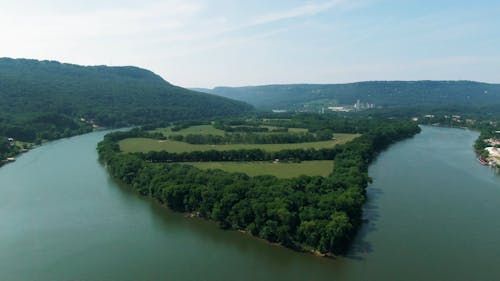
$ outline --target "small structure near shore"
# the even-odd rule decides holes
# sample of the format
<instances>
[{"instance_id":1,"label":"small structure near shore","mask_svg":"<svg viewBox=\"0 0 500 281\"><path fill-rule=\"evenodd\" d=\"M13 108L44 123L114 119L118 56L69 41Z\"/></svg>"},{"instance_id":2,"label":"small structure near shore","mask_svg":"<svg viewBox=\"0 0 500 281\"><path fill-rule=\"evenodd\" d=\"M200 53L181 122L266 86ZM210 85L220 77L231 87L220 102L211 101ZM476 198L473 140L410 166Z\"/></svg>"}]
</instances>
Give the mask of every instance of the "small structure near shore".
<instances>
[{"instance_id":1,"label":"small structure near shore","mask_svg":"<svg viewBox=\"0 0 500 281\"><path fill-rule=\"evenodd\" d=\"M10 158L7 158L1 161L4 163L7 163L16 161L16 159L12 157L8 157Z\"/></svg>"}]
</instances>

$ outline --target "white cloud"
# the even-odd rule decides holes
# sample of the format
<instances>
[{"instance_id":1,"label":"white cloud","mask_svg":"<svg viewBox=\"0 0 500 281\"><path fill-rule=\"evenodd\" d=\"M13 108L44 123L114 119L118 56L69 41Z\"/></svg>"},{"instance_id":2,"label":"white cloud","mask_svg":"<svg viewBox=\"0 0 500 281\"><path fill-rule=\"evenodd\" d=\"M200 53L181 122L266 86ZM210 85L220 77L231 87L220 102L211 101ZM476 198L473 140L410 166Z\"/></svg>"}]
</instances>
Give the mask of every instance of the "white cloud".
<instances>
[{"instance_id":1,"label":"white cloud","mask_svg":"<svg viewBox=\"0 0 500 281\"><path fill-rule=\"evenodd\" d=\"M314 4L313 3L282 11L265 15L255 19L251 24L252 25L269 24L278 21L300 17L307 16L311 16L323 12L341 4L345 2L344 0L332 0L326 2Z\"/></svg>"}]
</instances>

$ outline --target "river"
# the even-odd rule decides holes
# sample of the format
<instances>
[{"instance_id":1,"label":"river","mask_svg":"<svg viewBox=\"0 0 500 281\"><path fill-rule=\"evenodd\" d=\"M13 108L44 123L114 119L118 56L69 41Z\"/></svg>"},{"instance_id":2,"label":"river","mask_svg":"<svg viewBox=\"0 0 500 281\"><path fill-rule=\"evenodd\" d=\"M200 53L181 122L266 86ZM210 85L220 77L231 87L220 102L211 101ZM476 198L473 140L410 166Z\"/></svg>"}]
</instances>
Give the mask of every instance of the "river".
<instances>
[{"instance_id":1,"label":"river","mask_svg":"<svg viewBox=\"0 0 500 281\"><path fill-rule=\"evenodd\" d=\"M237 232L220 230L212 223L197 219L186 218L139 196L128 188L115 184L97 160L96 143L102 139L104 131L48 143L22 156L16 162L0 168L0 280L258 280L500 280L500 178L491 169L478 165L471 147L479 133L466 130L424 127L421 134L392 146L380 155L369 169L374 182L369 188L365 214L367 221L361 230L348 257L333 259L321 258L270 245Z\"/></svg>"}]
</instances>

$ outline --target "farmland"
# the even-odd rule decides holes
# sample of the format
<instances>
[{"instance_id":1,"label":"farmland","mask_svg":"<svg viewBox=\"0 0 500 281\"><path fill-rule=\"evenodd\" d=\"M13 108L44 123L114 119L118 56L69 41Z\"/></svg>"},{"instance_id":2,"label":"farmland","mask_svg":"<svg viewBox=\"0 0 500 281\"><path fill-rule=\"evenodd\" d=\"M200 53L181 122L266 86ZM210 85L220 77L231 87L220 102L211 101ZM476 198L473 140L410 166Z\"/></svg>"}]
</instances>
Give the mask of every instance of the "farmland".
<instances>
[{"instance_id":1,"label":"farmland","mask_svg":"<svg viewBox=\"0 0 500 281\"><path fill-rule=\"evenodd\" d=\"M187 162L186 164L194 166L201 169L218 169L230 172L239 172L248 174L249 176L268 175L272 175L281 178L293 178L301 175L314 176L320 176L327 177L333 170L334 161L324 161L305 161L298 163L282 163L260 162Z\"/></svg>"},{"instance_id":2,"label":"farmland","mask_svg":"<svg viewBox=\"0 0 500 281\"><path fill-rule=\"evenodd\" d=\"M231 133L216 128L212 125L196 125L176 131L172 131L172 127L157 129L151 132L160 133L168 139L159 139L143 137L128 138L124 139L119 142L120 150L124 153L129 153L140 152L145 153L153 151L166 151L170 153L187 153L197 151L231 151L257 149L263 150L269 152L276 152L284 150L309 149L328 149L350 141L359 136L358 134L334 134L334 138L329 140L293 143L238 143L216 144L193 144L182 141L173 140L173 137L180 135L186 136L190 134L223 136ZM291 162L251 161L246 162L230 161L218 162L218 160L189 162L183 162L183 164L191 165L204 170L211 169L219 169L228 172L239 172L248 174L249 176L268 175L272 175L278 178L292 178L302 175L327 177L333 170L333 160L323 160L317 159L312 161ZM288 134L303 134L309 131L304 128L288 128ZM275 134L271 131L279 129L279 127L264 125L260 125L260 127L268 128L269 132L259 132L256 134Z\"/></svg>"},{"instance_id":3,"label":"farmland","mask_svg":"<svg viewBox=\"0 0 500 281\"><path fill-rule=\"evenodd\" d=\"M226 133L222 130L220 130L215 128L211 125L199 125L197 126L193 126L177 131L172 131L171 127L166 128L162 128L154 130L154 132L158 132L161 133L166 136L171 135L178 135L199 134L204 134L219 135L223 135Z\"/></svg>"},{"instance_id":4,"label":"farmland","mask_svg":"<svg viewBox=\"0 0 500 281\"><path fill-rule=\"evenodd\" d=\"M208 145L204 144L200 145L196 145L183 142L168 140L161 140L146 138L130 138L120 141L119 144L121 151L126 153L137 152L160 151L166 151L179 153L184 152L201 151L218 150L225 151L229 150L252 149L260 149L268 151L278 151L288 149L306 149L313 148L317 149L326 148L331 148L338 144L342 144L352 140L360 135L356 134L334 134L335 140L315 142L299 143L273 144L235 144L213 145Z\"/></svg>"}]
</instances>

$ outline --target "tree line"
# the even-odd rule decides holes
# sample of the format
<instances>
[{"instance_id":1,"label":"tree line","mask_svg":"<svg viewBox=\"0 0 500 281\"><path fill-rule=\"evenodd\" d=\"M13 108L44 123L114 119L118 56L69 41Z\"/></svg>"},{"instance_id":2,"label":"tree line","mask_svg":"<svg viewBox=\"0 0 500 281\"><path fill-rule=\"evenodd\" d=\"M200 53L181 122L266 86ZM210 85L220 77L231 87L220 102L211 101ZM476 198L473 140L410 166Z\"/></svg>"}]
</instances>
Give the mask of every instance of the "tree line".
<instances>
[{"instance_id":1,"label":"tree line","mask_svg":"<svg viewBox=\"0 0 500 281\"><path fill-rule=\"evenodd\" d=\"M315 142L331 140L333 136L333 131L329 130L324 130L313 133L266 133L262 134L256 133L226 133L225 135L201 134L173 135L168 137L173 140L186 142L192 144L211 144L215 145L224 144L237 144L241 143L254 144L272 144L295 143Z\"/></svg>"},{"instance_id":2,"label":"tree line","mask_svg":"<svg viewBox=\"0 0 500 281\"><path fill-rule=\"evenodd\" d=\"M232 161L241 162L264 161L271 161L277 159L284 161L295 161L322 160L333 160L338 152L339 152L341 148L335 147L333 148L311 149L288 149L277 151L268 151L261 149L243 149L222 151L216 150L184 152L179 153L164 151L155 151L134 153L140 158L146 161L154 163L181 162L223 162Z\"/></svg>"}]
</instances>

